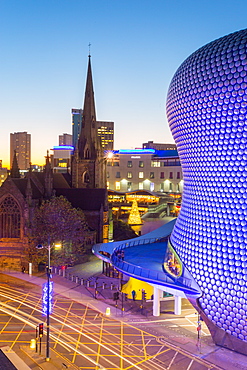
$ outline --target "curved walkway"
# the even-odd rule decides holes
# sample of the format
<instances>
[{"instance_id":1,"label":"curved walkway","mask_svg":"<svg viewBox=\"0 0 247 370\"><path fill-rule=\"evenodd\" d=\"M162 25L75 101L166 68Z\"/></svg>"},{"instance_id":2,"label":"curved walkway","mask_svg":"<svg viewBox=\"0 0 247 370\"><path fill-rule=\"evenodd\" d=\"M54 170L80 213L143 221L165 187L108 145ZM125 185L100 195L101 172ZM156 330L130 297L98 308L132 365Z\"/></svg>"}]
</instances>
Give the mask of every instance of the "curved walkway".
<instances>
[{"instance_id":1,"label":"curved walkway","mask_svg":"<svg viewBox=\"0 0 247 370\"><path fill-rule=\"evenodd\" d=\"M97 257L107 262L110 262L113 266L126 275L142 280L154 285L166 287L182 292L187 295L194 296L201 296L201 291L200 289L184 265L183 266L183 272L181 276L176 278L163 269L163 265L167 250L168 238L171 233L175 223L176 218L168 223L149 233L136 238L125 241L103 243L94 245L92 251ZM122 253L118 254L120 250Z\"/></svg>"}]
</instances>

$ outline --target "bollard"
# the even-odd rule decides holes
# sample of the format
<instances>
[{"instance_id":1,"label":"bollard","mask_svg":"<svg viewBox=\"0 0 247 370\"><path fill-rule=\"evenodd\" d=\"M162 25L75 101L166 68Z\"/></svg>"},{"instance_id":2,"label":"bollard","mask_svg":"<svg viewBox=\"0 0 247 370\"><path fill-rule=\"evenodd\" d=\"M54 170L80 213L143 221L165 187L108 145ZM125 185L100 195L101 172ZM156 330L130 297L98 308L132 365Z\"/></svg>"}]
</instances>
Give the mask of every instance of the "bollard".
<instances>
[{"instance_id":1,"label":"bollard","mask_svg":"<svg viewBox=\"0 0 247 370\"><path fill-rule=\"evenodd\" d=\"M30 347L31 349L35 349L36 347L36 339L31 339L30 342Z\"/></svg>"},{"instance_id":2,"label":"bollard","mask_svg":"<svg viewBox=\"0 0 247 370\"><path fill-rule=\"evenodd\" d=\"M102 285L102 289L105 289L105 282L103 282Z\"/></svg>"},{"instance_id":3,"label":"bollard","mask_svg":"<svg viewBox=\"0 0 247 370\"><path fill-rule=\"evenodd\" d=\"M90 281L88 279L87 283L87 287L90 287Z\"/></svg>"},{"instance_id":4,"label":"bollard","mask_svg":"<svg viewBox=\"0 0 247 370\"><path fill-rule=\"evenodd\" d=\"M75 281L76 284L78 284L78 276L76 276Z\"/></svg>"},{"instance_id":5,"label":"bollard","mask_svg":"<svg viewBox=\"0 0 247 370\"><path fill-rule=\"evenodd\" d=\"M61 276L62 270L60 268L58 272L59 276Z\"/></svg>"},{"instance_id":6,"label":"bollard","mask_svg":"<svg viewBox=\"0 0 247 370\"><path fill-rule=\"evenodd\" d=\"M54 272L56 275L57 273L57 267L55 267Z\"/></svg>"},{"instance_id":7,"label":"bollard","mask_svg":"<svg viewBox=\"0 0 247 370\"><path fill-rule=\"evenodd\" d=\"M85 284L84 283L84 281L82 277L81 279L81 285Z\"/></svg>"},{"instance_id":8,"label":"bollard","mask_svg":"<svg viewBox=\"0 0 247 370\"><path fill-rule=\"evenodd\" d=\"M110 289L113 290L113 283L111 281L111 284Z\"/></svg>"}]
</instances>

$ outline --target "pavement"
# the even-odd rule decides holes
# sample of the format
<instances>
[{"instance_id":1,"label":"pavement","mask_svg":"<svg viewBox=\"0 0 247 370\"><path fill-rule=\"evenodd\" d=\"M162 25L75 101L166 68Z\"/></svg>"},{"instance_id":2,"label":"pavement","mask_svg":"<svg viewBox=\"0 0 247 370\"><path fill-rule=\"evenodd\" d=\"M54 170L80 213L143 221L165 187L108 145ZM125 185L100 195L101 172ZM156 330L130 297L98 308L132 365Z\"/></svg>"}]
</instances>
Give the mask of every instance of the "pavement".
<instances>
[{"instance_id":1,"label":"pavement","mask_svg":"<svg viewBox=\"0 0 247 370\"><path fill-rule=\"evenodd\" d=\"M54 282L54 291L56 293L90 307L103 314L110 308L111 312L111 317L137 327L161 338L172 345L180 348L184 351L200 357L225 370L247 370L247 356L243 355L215 345L212 341L210 335L205 334L201 336L200 345L198 345L198 336L194 326L188 327L176 325L169 325L174 321L185 318L184 309L179 317L171 312L162 312L160 317L156 317L152 316L152 302L145 302L145 310L140 310L138 302L135 304L131 301L123 301L124 311L122 309L122 302L119 302L119 307L115 308L115 303L112 298L114 291L118 290L119 284L119 279L110 278L101 274L102 264L97 258L92 258L90 262L75 266L67 269L67 278L55 274L51 275ZM49 363L45 361L44 355L39 355L28 347L22 346L21 351L31 358L37 365L37 369L49 370L62 369L79 369L75 366L64 359L58 357L55 351L51 350ZM17 272L1 272L40 286L46 281L46 276L44 272L37 275L30 275ZM95 282L97 282L97 299L95 299ZM195 310L191 307L191 315L195 314ZM18 367L15 365L18 370L23 370L23 367ZM186 308L186 315L189 312Z\"/></svg>"}]
</instances>

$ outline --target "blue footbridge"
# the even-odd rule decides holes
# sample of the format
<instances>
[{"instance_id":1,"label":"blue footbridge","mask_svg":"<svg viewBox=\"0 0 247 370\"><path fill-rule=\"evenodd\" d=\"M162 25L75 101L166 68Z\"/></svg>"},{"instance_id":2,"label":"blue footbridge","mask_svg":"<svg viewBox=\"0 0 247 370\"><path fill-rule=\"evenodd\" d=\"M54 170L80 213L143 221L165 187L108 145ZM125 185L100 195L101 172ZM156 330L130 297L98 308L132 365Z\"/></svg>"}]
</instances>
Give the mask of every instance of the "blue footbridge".
<instances>
[{"instance_id":1,"label":"blue footbridge","mask_svg":"<svg viewBox=\"0 0 247 370\"><path fill-rule=\"evenodd\" d=\"M146 234L129 240L97 244L93 246L93 253L99 258L113 265L118 270L124 274L136 279L143 281L162 291L184 298L190 297L197 298L201 296L201 290L175 251L170 244L169 237L173 229L176 219L175 219L157 229Z\"/></svg>"}]
</instances>

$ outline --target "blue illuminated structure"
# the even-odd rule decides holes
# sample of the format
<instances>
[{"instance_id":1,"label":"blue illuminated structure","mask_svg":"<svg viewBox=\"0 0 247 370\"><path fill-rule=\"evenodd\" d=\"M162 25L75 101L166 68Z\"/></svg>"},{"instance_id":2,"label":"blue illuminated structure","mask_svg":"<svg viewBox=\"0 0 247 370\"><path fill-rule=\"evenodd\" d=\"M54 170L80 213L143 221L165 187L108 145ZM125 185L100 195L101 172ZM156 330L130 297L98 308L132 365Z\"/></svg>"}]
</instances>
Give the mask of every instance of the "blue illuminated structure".
<instances>
[{"instance_id":1,"label":"blue illuminated structure","mask_svg":"<svg viewBox=\"0 0 247 370\"><path fill-rule=\"evenodd\" d=\"M202 297L195 302L206 322L216 343L247 354L247 257L246 253L247 245L247 101L247 30L242 30L214 41L201 48L188 57L175 73L169 88L167 103L167 111L170 127L177 146L183 171L184 189L181 211L170 238L171 244L202 290Z\"/></svg>"},{"instance_id":2,"label":"blue illuminated structure","mask_svg":"<svg viewBox=\"0 0 247 370\"><path fill-rule=\"evenodd\" d=\"M55 146L54 145L53 150L68 150L73 151L74 149L74 147L72 146L65 145L61 145L59 146Z\"/></svg>"},{"instance_id":3,"label":"blue illuminated structure","mask_svg":"<svg viewBox=\"0 0 247 370\"><path fill-rule=\"evenodd\" d=\"M53 282L51 281L49 281L49 290L48 287L48 282L47 282L43 284L42 297L42 314L45 316L47 316L47 314L51 314L52 312L52 306L53 288Z\"/></svg>"}]
</instances>

